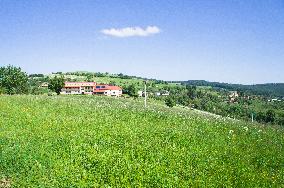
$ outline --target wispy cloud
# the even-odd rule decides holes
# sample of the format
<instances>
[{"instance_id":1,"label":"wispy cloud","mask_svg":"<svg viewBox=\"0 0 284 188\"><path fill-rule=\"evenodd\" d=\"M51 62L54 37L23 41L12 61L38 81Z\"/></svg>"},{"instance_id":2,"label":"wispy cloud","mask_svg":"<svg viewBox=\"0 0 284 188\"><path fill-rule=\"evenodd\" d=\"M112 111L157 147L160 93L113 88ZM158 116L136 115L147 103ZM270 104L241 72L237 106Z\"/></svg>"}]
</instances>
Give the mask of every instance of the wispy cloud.
<instances>
[{"instance_id":1,"label":"wispy cloud","mask_svg":"<svg viewBox=\"0 0 284 188\"><path fill-rule=\"evenodd\" d=\"M144 29L140 27L132 27L120 28L116 28L104 29L100 31L104 34L116 37L133 37L135 36L144 37L160 33L162 31L156 26L148 26Z\"/></svg>"}]
</instances>

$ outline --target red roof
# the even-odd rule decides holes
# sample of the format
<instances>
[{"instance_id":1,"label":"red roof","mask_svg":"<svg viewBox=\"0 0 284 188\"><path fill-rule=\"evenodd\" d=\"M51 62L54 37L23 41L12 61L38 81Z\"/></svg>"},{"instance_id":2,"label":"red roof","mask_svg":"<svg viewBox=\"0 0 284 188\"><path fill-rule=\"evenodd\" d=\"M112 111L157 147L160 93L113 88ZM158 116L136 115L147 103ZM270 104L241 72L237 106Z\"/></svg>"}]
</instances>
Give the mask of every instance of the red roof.
<instances>
[{"instance_id":1,"label":"red roof","mask_svg":"<svg viewBox=\"0 0 284 188\"><path fill-rule=\"evenodd\" d=\"M106 86L103 88L97 88L93 91L96 92L100 92L108 90L121 90L123 89L117 86L102 85L96 85L99 86Z\"/></svg>"},{"instance_id":2,"label":"red roof","mask_svg":"<svg viewBox=\"0 0 284 188\"><path fill-rule=\"evenodd\" d=\"M110 90L121 90L123 89L117 86L108 86L107 88Z\"/></svg>"}]
</instances>

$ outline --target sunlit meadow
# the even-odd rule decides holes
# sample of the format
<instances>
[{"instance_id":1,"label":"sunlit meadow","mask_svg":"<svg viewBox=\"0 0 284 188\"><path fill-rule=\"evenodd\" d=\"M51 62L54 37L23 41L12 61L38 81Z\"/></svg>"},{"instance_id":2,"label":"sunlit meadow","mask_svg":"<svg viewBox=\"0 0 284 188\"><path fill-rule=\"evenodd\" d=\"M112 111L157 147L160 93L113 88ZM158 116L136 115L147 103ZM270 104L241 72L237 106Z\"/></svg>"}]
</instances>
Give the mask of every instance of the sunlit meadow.
<instances>
[{"instance_id":1,"label":"sunlit meadow","mask_svg":"<svg viewBox=\"0 0 284 188\"><path fill-rule=\"evenodd\" d=\"M201 114L187 109L177 108L168 108L160 104L150 103L147 109L143 108L143 101L138 100L88 96L0 96L0 179L9 181L9 185L16 187L136 187L280 187L284 185L284 133L283 128L254 124Z\"/></svg>"}]
</instances>

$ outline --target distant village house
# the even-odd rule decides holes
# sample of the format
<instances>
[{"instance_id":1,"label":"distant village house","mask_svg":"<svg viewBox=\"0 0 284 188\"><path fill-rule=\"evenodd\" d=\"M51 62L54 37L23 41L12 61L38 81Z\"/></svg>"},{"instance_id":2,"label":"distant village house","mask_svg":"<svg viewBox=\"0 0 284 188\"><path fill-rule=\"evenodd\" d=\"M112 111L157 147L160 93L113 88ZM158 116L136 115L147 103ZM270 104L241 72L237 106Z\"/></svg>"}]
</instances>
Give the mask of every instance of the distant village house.
<instances>
[{"instance_id":1,"label":"distant village house","mask_svg":"<svg viewBox=\"0 0 284 188\"><path fill-rule=\"evenodd\" d=\"M230 103L236 102L236 100L239 96L238 92L236 91L230 91L229 96L229 102L232 102Z\"/></svg>"},{"instance_id":2,"label":"distant village house","mask_svg":"<svg viewBox=\"0 0 284 188\"><path fill-rule=\"evenodd\" d=\"M147 92L147 96L150 95L154 95L158 97L163 96L169 96L170 95L169 91L168 91L162 90L164 91L151 92ZM144 91L140 90L141 91L137 91L139 92L137 93L139 97L144 97L145 95L144 96Z\"/></svg>"},{"instance_id":3,"label":"distant village house","mask_svg":"<svg viewBox=\"0 0 284 188\"><path fill-rule=\"evenodd\" d=\"M97 85L97 83L95 82L65 82L65 84L61 91L61 94L85 94L90 95L94 94L97 95L114 96L118 97L122 95L122 88L121 88L117 86L101 85Z\"/></svg>"},{"instance_id":4,"label":"distant village house","mask_svg":"<svg viewBox=\"0 0 284 188\"><path fill-rule=\"evenodd\" d=\"M122 95L122 88L121 88L117 86L101 85L96 85L95 90L94 88L93 94L98 95L114 96L118 97Z\"/></svg>"},{"instance_id":5,"label":"distant village house","mask_svg":"<svg viewBox=\"0 0 284 188\"><path fill-rule=\"evenodd\" d=\"M47 88L48 87L48 83L47 82L43 82L40 86L42 88Z\"/></svg>"}]
</instances>

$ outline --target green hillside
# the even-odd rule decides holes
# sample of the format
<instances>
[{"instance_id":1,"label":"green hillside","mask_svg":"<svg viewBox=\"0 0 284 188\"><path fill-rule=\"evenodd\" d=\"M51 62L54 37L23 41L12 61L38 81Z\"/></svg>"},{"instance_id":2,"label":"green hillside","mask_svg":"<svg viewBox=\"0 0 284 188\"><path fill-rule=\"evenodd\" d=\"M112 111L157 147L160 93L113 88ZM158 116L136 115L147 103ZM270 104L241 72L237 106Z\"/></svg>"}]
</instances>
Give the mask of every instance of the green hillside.
<instances>
[{"instance_id":1,"label":"green hillside","mask_svg":"<svg viewBox=\"0 0 284 188\"><path fill-rule=\"evenodd\" d=\"M280 97L284 97L284 83L276 83L258 84L250 85L234 84L215 82L211 82L203 80L189 80L187 81L182 81L179 83L183 83L198 86L210 86L212 87L225 89L232 90L236 90L244 92L251 94L269 96Z\"/></svg>"},{"instance_id":2,"label":"green hillside","mask_svg":"<svg viewBox=\"0 0 284 188\"><path fill-rule=\"evenodd\" d=\"M214 116L204 115L184 108L167 108L161 105L153 103L147 109L143 108L143 100L138 100L88 96L0 96L0 146L1 150L0 163L0 185L19 187L193 187L281 187L284 183L284 128L241 122Z\"/></svg>"},{"instance_id":3,"label":"green hillside","mask_svg":"<svg viewBox=\"0 0 284 188\"><path fill-rule=\"evenodd\" d=\"M132 84L137 84L142 86L143 84L143 79L139 79L129 78L124 79L117 77L111 77L107 75L103 75L99 76L91 76L89 79L89 81L94 81L98 83L105 83L103 84L115 83L116 85L125 86ZM64 74L65 79L70 79L70 81L87 81L87 76L85 75L72 75L71 73L67 74L68 73ZM61 76L58 74L51 74L47 76L51 78L53 77L56 76Z\"/></svg>"}]
</instances>

